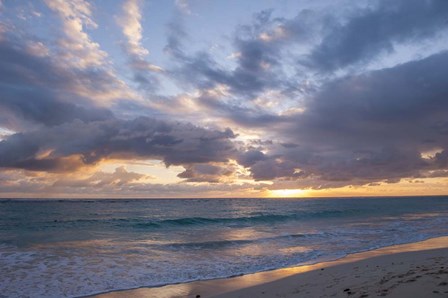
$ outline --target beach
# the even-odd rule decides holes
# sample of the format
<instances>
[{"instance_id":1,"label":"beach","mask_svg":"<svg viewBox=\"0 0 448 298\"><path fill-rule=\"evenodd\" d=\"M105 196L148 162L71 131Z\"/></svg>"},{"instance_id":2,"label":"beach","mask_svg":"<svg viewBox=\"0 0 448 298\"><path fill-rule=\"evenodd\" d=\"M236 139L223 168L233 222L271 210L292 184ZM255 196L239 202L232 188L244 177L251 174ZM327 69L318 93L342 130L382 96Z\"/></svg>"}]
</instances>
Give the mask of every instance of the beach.
<instances>
[{"instance_id":1,"label":"beach","mask_svg":"<svg viewBox=\"0 0 448 298\"><path fill-rule=\"evenodd\" d=\"M59 200L55 201L5 200L0 203L0 266L2 270L1 295L8 297L81 297L110 293L119 293L116 297L123 297L121 291L126 290L124 297L184 297L200 295L206 297L233 292L282 279L295 274L325 267L320 278L325 278L330 266L344 262L369 258L385 253L382 249L408 243L419 243L397 249L393 252L446 248L446 239L437 245L422 245L421 241L448 236L448 197L403 197L392 198L267 199L237 199L113 200ZM339 281L327 280L318 281L317 286L334 284L329 295L340 294L337 286L354 289L355 285L343 283L350 278L341 276ZM282 286L272 288L304 293L315 290ZM347 271L348 276L361 276L354 280L359 281L365 273ZM407 274L411 267L393 274ZM383 278L366 276L374 281ZM130 289L143 289L136 292Z\"/></svg>"},{"instance_id":2,"label":"beach","mask_svg":"<svg viewBox=\"0 0 448 298\"><path fill-rule=\"evenodd\" d=\"M281 0L213 0L40 0L0 0L0 298L159 298L398 297L415 298L448 297L448 0Z\"/></svg>"},{"instance_id":3,"label":"beach","mask_svg":"<svg viewBox=\"0 0 448 298\"><path fill-rule=\"evenodd\" d=\"M375 250L350 255L339 260L320 263L313 265L293 267L230 278L196 282L155 288L142 288L133 290L113 292L94 296L98 298L131 297L216 297L222 298L245 297L392 297L448 297L448 237L439 237L424 241L387 247Z\"/></svg>"}]
</instances>

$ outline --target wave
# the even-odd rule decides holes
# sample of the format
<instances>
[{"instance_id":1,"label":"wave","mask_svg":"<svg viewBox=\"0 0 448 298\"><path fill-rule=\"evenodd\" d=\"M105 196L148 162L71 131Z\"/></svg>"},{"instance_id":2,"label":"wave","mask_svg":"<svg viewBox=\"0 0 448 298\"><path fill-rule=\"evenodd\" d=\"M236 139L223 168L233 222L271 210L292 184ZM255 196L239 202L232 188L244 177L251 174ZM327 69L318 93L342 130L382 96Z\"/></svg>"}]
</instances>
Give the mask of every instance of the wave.
<instances>
[{"instance_id":1,"label":"wave","mask_svg":"<svg viewBox=\"0 0 448 298\"><path fill-rule=\"evenodd\" d=\"M329 233L311 233L309 234L290 234L278 236L271 237L267 237L252 239L245 239L223 240L208 241L198 242L185 242L171 243L159 245L155 245L165 249L170 249L174 250L183 249L195 249L199 250L206 249L217 249L221 248L241 246L255 244L271 242L276 242L281 241L283 242L288 240L292 241L296 241L298 239L326 236Z\"/></svg>"},{"instance_id":2,"label":"wave","mask_svg":"<svg viewBox=\"0 0 448 298\"><path fill-rule=\"evenodd\" d=\"M354 213L338 210L328 210L328 211L296 213L292 214L264 214L239 217L225 217L219 218L197 217L190 217L174 219L157 220L157 221L152 220L133 223L133 227L140 228L159 228L168 227L191 226L209 225L213 224L234 225L246 225L270 223L275 223L298 220L303 220L309 218L344 216Z\"/></svg>"},{"instance_id":3,"label":"wave","mask_svg":"<svg viewBox=\"0 0 448 298\"><path fill-rule=\"evenodd\" d=\"M223 225L235 227L242 226L248 226L260 224L272 224L293 221L321 218L341 217L359 214L360 210L338 210L328 210L312 212L300 211L295 213L285 214L276 214L252 213L247 216L233 217L189 217L169 219L128 218L106 218L58 219L48 220L44 222L38 222L23 224L19 222L12 222L6 225L0 224L0 230L11 228L12 225L17 226L27 227L34 230L36 229L72 227L83 227L92 225L109 226L114 226L120 228L147 229L157 229L199 226L216 225Z\"/></svg>"}]
</instances>

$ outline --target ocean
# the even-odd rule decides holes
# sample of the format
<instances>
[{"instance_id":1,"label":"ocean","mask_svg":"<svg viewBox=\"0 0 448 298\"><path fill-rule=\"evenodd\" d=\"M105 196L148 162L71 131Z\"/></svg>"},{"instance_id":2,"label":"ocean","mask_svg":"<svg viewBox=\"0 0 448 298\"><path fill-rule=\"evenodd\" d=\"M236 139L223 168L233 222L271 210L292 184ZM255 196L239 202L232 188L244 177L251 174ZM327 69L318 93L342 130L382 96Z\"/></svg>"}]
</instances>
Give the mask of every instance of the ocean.
<instances>
[{"instance_id":1,"label":"ocean","mask_svg":"<svg viewBox=\"0 0 448 298\"><path fill-rule=\"evenodd\" d=\"M397 244L413 242L435 237L448 235L448 197L401 197L397 198L270 199L171 199L131 200L127 199L75 200L0 200L0 297L74 297L116 290L227 277L266 270L333 260L349 254Z\"/></svg>"}]
</instances>

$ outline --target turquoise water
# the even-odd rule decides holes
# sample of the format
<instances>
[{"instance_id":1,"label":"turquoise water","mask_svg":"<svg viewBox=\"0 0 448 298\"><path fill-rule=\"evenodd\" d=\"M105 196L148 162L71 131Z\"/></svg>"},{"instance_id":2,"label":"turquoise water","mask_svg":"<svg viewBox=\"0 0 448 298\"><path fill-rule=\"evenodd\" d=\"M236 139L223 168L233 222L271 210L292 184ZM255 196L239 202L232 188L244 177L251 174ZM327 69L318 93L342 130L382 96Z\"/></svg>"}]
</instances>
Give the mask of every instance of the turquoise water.
<instances>
[{"instance_id":1,"label":"turquoise water","mask_svg":"<svg viewBox=\"0 0 448 298\"><path fill-rule=\"evenodd\" d=\"M99 200L54 200L50 201L0 200L0 266L2 273L0 284L0 297L30 296L35 297L73 297L114 290L146 286L152 286L230 276L333 259L352 253L390 245L411 242L448 234L448 197L406 197L400 198L271 199Z\"/></svg>"}]
</instances>

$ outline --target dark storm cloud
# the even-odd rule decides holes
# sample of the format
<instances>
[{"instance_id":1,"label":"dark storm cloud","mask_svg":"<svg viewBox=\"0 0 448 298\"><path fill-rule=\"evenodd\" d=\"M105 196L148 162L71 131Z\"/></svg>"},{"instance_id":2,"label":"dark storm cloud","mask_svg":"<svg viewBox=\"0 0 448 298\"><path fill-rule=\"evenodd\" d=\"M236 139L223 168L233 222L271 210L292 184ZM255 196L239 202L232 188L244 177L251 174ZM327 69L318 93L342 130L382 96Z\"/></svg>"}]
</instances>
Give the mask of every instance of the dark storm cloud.
<instances>
[{"instance_id":1,"label":"dark storm cloud","mask_svg":"<svg viewBox=\"0 0 448 298\"><path fill-rule=\"evenodd\" d=\"M186 166L186 170L178 175L179 178L184 178L186 182L205 182L214 183L223 182L222 179L228 177L234 173L234 169L230 166L222 166L207 164L195 164Z\"/></svg>"},{"instance_id":2,"label":"dark storm cloud","mask_svg":"<svg viewBox=\"0 0 448 298\"><path fill-rule=\"evenodd\" d=\"M349 76L325 83L321 87L306 96L305 111L295 116L274 116L211 96L205 92L196 101L216 116L222 116L240 125L261 128L270 125L270 135L275 134L280 138L279 143L272 145L266 154L254 149L244 153L239 153L237 159L241 165L250 168L253 178L257 180L283 179L308 181L312 187L320 187L326 183L337 185L363 184L379 181L396 182L405 177L421 177L425 171L446 167L446 149L433 158L422 158L421 154L437 147L447 149L446 122L448 115L448 57L448 53L441 53L423 60L411 62L391 68L355 76ZM267 11L256 15L252 25L238 27L234 41L235 49L239 54L236 68L232 70L222 69L207 53L200 53L195 56L179 56L184 68L177 72L201 88L211 88L217 84L223 84L229 87L232 94L241 99L251 98L264 90L284 90L285 86L298 85L291 79L285 79L280 68L282 55L285 47L298 40L297 36L305 32L306 26L295 19L271 19L271 13ZM434 36L445 24L444 16L448 6L439 1L415 2L402 2L392 3L381 2L378 6L359 12L327 35L310 56L315 66L323 70L331 70L371 59L385 50L392 49L395 42L417 41ZM181 43L174 43L179 51Z\"/></svg>"},{"instance_id":3,"label":"dark storm cloud","mask_svg":"<svg viewBox=\"0 0 448 298\"><path fill-rule=\"evenodd\" d=\"M247 167L251 166L260 161L266 160L266 157L264 153L260 151L256 150L248 150L240 155L237 160L239 164L244 166Z\"/></svg>"},{"instance_id":4,"label":"dark storm cloud","mask_svg":"<svg viewBox=\"0 0 448 298\"><path fill-rule=\"evenodd\" d=\"M286 120L279 116L260 109L254 109L243 107L237 103L225 102L220 100L214 95L210 94L210 92L203 92L197 99L197 104L207 109L209 113L217 117L221 117L231 121L238 125L246 127L258 127L261 125L275 125L285 121Z\"/></svg>"},{"instance_id":5,"label":"dark storm cloud","mask_svg":"<svg viewBox=\"0 0 448 298\"><path fill-rule=\"evenodd\" d=\"M288 129L277 131L278 135L286 140L293 141L298 146L272 146L268 154L254 153L239 159L242 165L249 166L255 179L268 179L318 176L323 181L342 181L347 185L354 183L364 184L370 181L383 181L395 182L404 177L421 177L425 171L446 168L448 143L445 126L448 115L448 52L444 52L419 61L414 61L391 68L339 79L324 85L314 97L310 98L303 113L297 114ZM435 149L442 148L442 152L438 153L432 158L422 158L421 154Z\"/></svg>"},{"instance_id":6,"label":"dark storm cloud","mask_svg":"<svg viewBox=\"0 0 448 298\"><path fill-rule=\"evenodd\" d=\"M178 16L176 20L172 22L167 25L167 43L164 49L165 52L169 54L178 59L182 60L186 58L183 48L184 48L183 41L188 38L188 35L183 28L183 22L182 18Z\"/></svg>"},{"instance_id":7,"label":"dark storm cloud","mask_svg":"<svg viewBox=\"0 0 448 298\"><path fill-rule=\"evenodd\" d=\"M447 146L447 140L442 127L448 116L448 52L443 52L418 61L414 61L391 68L372 72L356 76L349 76L326 84L309 102L303 115L297 117L297 125L309 128L303 133L309 142L318 142L322 136L331 136L333 146L359 146L372 147L390 145L405 146L411 143L423 150L428 146L441 145Z\"/></svg>"},{"instance_id":8,"label":"dark storm cloud","mask_svg":"<svg viewBox=\"0 0 448 298\"><path fill-rule=\"evenodd\" d=\"M341 20L340 24L331 22L327 33L320 44L313 51L310 55L310 65L324 71L332 71L360 62L365 62L380 54L394 49L394 43L399 43L411 41L420 42L425 39L434 36L442 30L448 30L448 2L444 0L430 0L426 1L416 0L406 0L392 1L382 0L374 7L370 7L356 12L347 20Z\"/></svg>"},{"instance_id":9,"label":"dark storm cloud","mask_svg":"<svg viewBox=\"0 0 448 298\"><path fill-rule=\"evenodd\" d=\"M112 113L108 110L96 107L89 99L76 95L74 91L80 83L88 89L93 87L100 92L110 86L109 77L102 72L94 70L69 70L59 67L56 62L47 56L37 56L28 52L25 44L13 39L2 38L0 42L0 116L0 125L14 129L21 128L20 126L33 124L54 125L78 119L85 121L102 120L112 117Z\"/></svg>"},{"instance_id":10,"label":"dark storm cloud","mask_svg":"<svg viewBox=\"0 0 448 298\"><path fill-rule=\"evenodd\" d=\"M41 88L23 85L15 87L7 86L0 83L1 88L0 95L0 107L3 109L0 114L4 114L3 122L0 119L0 124L5 125L6 127L10 126L10 122L14 122L13 118L23 121L41 124L49 126L56 125L72 121L76 119L85 121L104 120L113 117L111 112L107 110L93 107L87 109L81 106L66 102L58 102L58 95L51 91Z\"/></svg>"},{"instance_id":11,"label":"dark storm cloud","mask_svg":"<svg viewBox=\"0 0 448 298\"><path fill-rule=\"evenodd\" d=\"M165 51L170 54L180 62L180 67L171 71L172 75L183 81L200 88L211 88L217 84L223 84L229 87L232 92L245 99L249 99L266 90L279 89L291 89L292 84L287 80L281 68L282 52L284 46L298 40L306 40L310 34L308 11L301 11L295 19L271 18L272 10L266 10L255 14L252 21L249 25L242 25L238 27L233 38L234 53L237 66L231 70L223 67L216 62L210 54L204 51L200 51L193 54L187 54L184 50L184 41L189 38L183 29L182 22L177 21L168 25L168 39Z\"/></svg>"},{"instance_id":12,"label":"dark storm cloud","mask_svg":"<svg viewBox=\"0 0 448 298\"><path fill-rule=\"evenodd\" d=\"M383 181L392 183L404 178L446 177L448 161L448 53L444 52L430 57L389 68L326 81L318 77L324 72L359 65L393 49L396 43L419 43L435 36L448 26L448 1L399 0L395 1L380 1L374 6L343 15L338 24L338 11L325 22L327 11L314 12L305 10L290 19L274 17L274 11L263 11L255 15L248 25L237 26L231 40L234 60L221 62L209 51L189 52L187 36L181 18L169 24L165 52L173 57L171 67L158 68L137 55L129 59L135 81L151 93L157 89L159 78L177 80L179 103L187 97L186 104L178 109L168 95L151 95L147 101L136 101L129 97L109 104L122 112L114 116L110 110L99 108L95 103L95 95L103 95L126 86L117 84L117 78L101 66L82 69L61 64L57 57L32 53L27 48L26 43L7 36L0 39L0 126L20 132L0 140L0 168L21 169L33 171L68 172L109 159L159 159L168 165L182 165L186 170L177 176L188 182L204 182L223 183L238 175L233 160L250 170L253 179L292 183L299 187L331 187L369 184ZM130 120L137 114L147 115L146 104L162 107L159 116L166 119L168 113L177 119L200 119L203 115L216 128L231 123L243 132L241 140L229 129L207 129L186 123L142 117ZM321 73L312 75L308 89L301 92L307 73L297 73L297 60L305 61L311 73L316 70ZM130 178L123 180L123 185L138 180L141 176L119 171L114 175ZM95 184L97 176L81 182L87 185ZM319 40L322 28L327 30L319 45L313 44ZM254 134L262 136L260 140L246 140Z\"/></svg>"},{"instance_id":13,"label":"dark storm cloud","mask_svg":"<svg viewBox=\"0 0 448 298\"><path fill-rule=\"evenodd\" d=\"M280 39L276 43L264 40L260 38L260 34L271 27L273 22L271 19L271 11L263 11L254 16L254 23L249 26L241 26L238 30L234 41L235 49L238 54L237 61L238 65L231 74L227 83L234 91L240 94L247 94L252 97L258 92L260 92L267 88L272 88L277 89L281 84L281 73L278 68L280 57Z\"/></svg>"},{"instance_id":14,"label":"dark storm cloud","mask_svg":"<svg viewBox=\"0 0 448 298\"><path fill-rule=\"evenodd\" d=\"M444 151L441 152L436 154L435 156L435 160L438 167L441 168L445 168L445 170L448 166L448 146L446 146L444 150Z\"/></svg>"},{"instance_id":15,"label":"dark storm cloud","mask_svg":"<svg viewBox=\"0 0 448 298\"><path fill-rule=\"evenodd\" d=\"M272 180L278 178L291 178L300 176L295 172L295 164L289 161L283 162L285 161L279 161L273 158L270 158L265 160L257 162L250 167L252 175L255 180Z\"/></svg>"},{"instance_id":16,"label":"dark storm cloud","mask_svg":"<svg viewBox=\"0 0 448 298\"><path fill-rule=\"evenodd\" d=\"M89 87L94 80L99 93L110 84L103 71L92 69L63 69L52 57L33 54L27 51L26 44L12 38L5 38L0 41L0 114L3 116L0 121L1 126L26 131L9 136L0 142L0 167L52 172L69 171L112 157L127 159L140 158L151 158L162 159L166 165L185 165L195 163L226 162L235 150L231 140L235 136L231 130L217 131L208 130L189 124L160 121L143 117L132 120L117 120L109 110L97 108L91 100L74 94L73 89L80 85Z\"/></svg>"},{"instance_id":17,"label":"dark storm cloud","mask_svg":"<svg viewBox=\"0 0 448 298\"><path fill-rule=\"evenodd\" d=\"M0 166L4 167L48 171L60 171L60 160L75 156L80 156L79 161L84 165L93 164L103 159L110 158L136 159L141 158L149 158L162 159L166 165L180 165L197 163L220 162L227 162L229 158L235 155L236 149L231 141L235 136L232 131L228 129L223 131L208 130L186 123L166 122L143 117L128 121L120 120L99 121L86 123L77 121L30 132L15 134L0 142ZM39 157L42 153L45 157Z\"/></svg>"},{"instance_id":18,"label":"dark storm cloud","mask_svg":"<svg viewBox=\"0 0 448 298\"><path fill-rule=\"evenodd\" d=\"M259 127L263 125L276 125L285 121L284 117L279 116L264 107L250 102L264 92L277 91L285 96L291 96L299 91L301 83L287 78L282 69L283 50L285 46L293 42L306 40L310 34L311 14L308 10L300 12L296 17L291 19L275 18L271 17L272 11L263 11L254 15L250 24L238 26L232 40L234 49L233 58L236 65L233 69L219 63L215 59L209 52L203 51L188 53L185 49L185 45L190 38L183 29L182 18L169 24L165 52L173 57L176 66L167 71L175 79L182 84L199 89L202 93L194 100L199 106L215 117L231 121L237 125L248 127ZM229 96L222 94L218 95L208 92L219 86L225 86Z\"/></svg>"},{"instance_id":19,"label":"dark storm cloud","mask_svg":"<svg viewBox=\"0 0 448 298\"><path fill-rule=\"evenodd\" d=\"M150 91L157 89L159 82L155 77L147 72L136 72L134 75L134 79L140 86L142 88L145 90Z\"/></svg>"}]
</instances>

